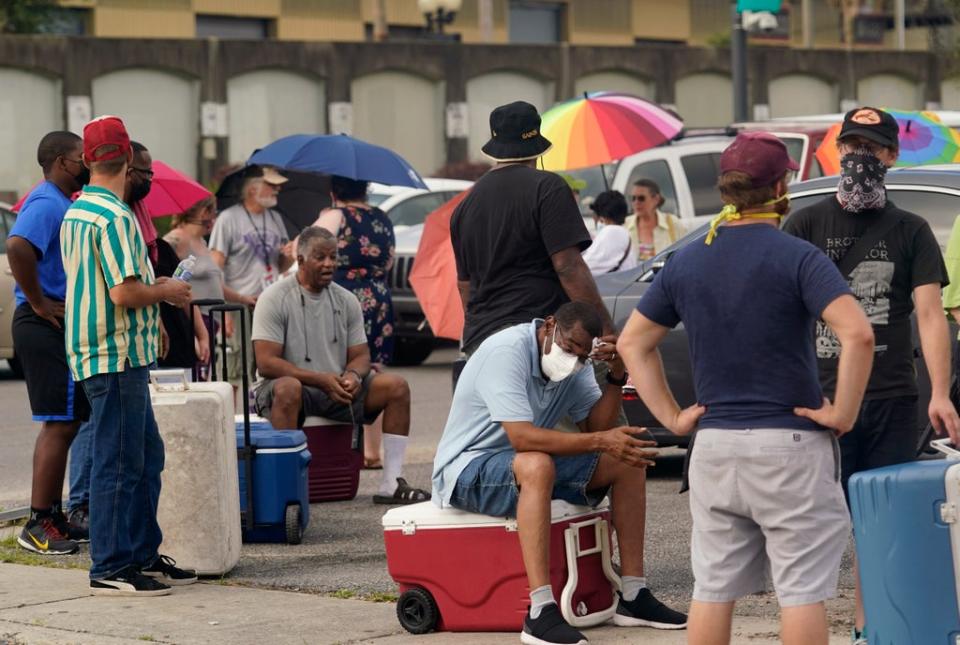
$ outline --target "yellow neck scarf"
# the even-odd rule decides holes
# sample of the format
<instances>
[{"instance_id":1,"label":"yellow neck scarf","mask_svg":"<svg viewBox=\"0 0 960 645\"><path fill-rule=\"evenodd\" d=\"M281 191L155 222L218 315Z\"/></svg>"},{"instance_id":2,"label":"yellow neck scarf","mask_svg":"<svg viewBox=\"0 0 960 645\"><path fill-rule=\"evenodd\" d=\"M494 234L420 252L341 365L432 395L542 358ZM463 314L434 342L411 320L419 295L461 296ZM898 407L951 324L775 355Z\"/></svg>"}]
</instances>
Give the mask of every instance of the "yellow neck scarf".
<instances>
[{"instance_id":1,"label":"yellow neck scarf","mask_svg":"<svg viewBox=\"0 0 960 645\"><path fill-rule=\"evenodd\" d=\"M717 234L718 228L726 222L735 221L743 219L781 219L783 216L776 212L740 213L733 204L727 204L715 218L711 221L710 228L705 240L706 245L710 245ZM773 200L775 202L780 200Z\"/></svg>"}]
</instances>

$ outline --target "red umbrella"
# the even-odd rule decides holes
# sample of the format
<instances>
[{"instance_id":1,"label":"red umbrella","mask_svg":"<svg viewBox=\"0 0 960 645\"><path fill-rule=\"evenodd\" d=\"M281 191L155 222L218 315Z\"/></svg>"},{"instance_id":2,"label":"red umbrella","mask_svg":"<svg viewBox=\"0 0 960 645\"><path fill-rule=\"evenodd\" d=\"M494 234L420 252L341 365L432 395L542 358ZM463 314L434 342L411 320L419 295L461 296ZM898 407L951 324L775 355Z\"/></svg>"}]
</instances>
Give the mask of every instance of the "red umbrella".
<instances>
[{"instance_id":1,"label":"red umbrella","mask_svg":"<svg viewBox=\"0 0 960 645\"><path fill-rule=\"evenodd\" d=\"M457 285L457 274L454 255L450 237L450 221L454 210L470 191L464 191L427 216L413 267L409 276L409 280L435 336L460 341L464 324L464 313Z\"/></svg>"},{"instance_id":2,"label":"red umbrella","mask_svg":"<svg viewBox=\"0 0 960 645\"><path fill-rule=\"evenodd\" d=\"M182 213L202 199L213 196L209 190L185 174L160 161L154 160L152 166L154 174L150 191L143 201L147 209L153 217L157 217Z\"/></svg>"},{"instance_id":3,"label":"red umbrella","mask_svg":"<svg viewBox=\"0 0 960 645\"><path fill-rule=\"evenodd\" d=\"M154 160L152 166L154 176L150 192L143 200L148 211L153 217L158 217L182 213L199 201L211 196L211 192L190 177L160 161ZM18 200L11 210L17 214L23 204L38 182Z\"/></svg>"}]
</instances>

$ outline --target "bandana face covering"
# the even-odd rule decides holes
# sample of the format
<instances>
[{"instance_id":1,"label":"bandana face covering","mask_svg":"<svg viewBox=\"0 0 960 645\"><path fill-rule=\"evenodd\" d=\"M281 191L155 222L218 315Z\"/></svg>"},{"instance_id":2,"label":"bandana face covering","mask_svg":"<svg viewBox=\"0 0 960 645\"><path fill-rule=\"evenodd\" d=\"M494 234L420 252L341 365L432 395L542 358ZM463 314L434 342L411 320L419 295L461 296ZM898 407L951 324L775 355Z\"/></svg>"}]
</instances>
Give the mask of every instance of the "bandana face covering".
<instances>
[{"instance_id":1,"label":"bandana face covering","mask_svg":"<svg viewBox=\"0 0 960 645\"><path fill-rule=\"evenodd\" d=\"M705 245L711 245L713 240L716 236L720 226L726 223L743 219L773 219L780 220L784 216L780 213L775 211L741 214L733 204L727 204L715 218L711 221L710 228L705 240ZM784 195L764 203L763 206L774 206L781 202L785 202L789 205L789 195L785 192Z\"/></svg>"},{"instance_id":2,"label":"bandana face covering","mask_svg":"<svg viewBox=\"0 0 960 645\"><path fill-rule=\"evenodd\" d=\"M886 203L886 195L884 180L887 170L886 166L873 154L868 150L861 148L852 153L845 155L841 158L840 181L838 187L838 199L844 211L855 213L873 209L882 209Z\"/></svg>"}]
</instances>

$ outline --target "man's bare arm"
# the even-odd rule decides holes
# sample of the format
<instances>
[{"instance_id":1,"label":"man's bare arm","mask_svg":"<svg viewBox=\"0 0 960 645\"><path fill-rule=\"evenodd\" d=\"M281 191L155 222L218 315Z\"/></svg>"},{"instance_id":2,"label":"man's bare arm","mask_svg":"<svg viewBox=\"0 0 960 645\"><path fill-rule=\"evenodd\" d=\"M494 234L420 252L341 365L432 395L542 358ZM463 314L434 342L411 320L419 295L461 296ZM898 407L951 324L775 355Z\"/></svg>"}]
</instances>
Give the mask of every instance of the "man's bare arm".
<instances>
[{"instance_id":1,"label":"man's bare arm","mask_svg":"<svg viewBox=\"0 0 960 645\"><path fill-rule=\"evenodd\" d=\"M551 255L551 261L566 294L571 301L579 301L593 305L601 317L604 335L616 333L612 320L600 296L595 282L577 247L569 247Z\"/></svg>"}]
</instances>

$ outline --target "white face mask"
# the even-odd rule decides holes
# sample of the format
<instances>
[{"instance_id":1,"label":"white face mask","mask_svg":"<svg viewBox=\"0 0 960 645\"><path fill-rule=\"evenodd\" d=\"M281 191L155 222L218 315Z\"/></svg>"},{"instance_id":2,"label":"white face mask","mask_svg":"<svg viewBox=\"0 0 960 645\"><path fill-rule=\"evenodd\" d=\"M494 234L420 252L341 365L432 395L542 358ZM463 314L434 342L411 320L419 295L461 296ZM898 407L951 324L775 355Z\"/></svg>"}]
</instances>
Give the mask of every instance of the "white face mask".
<instances>
[{"instance_id":1,"label":"white face mask","mask_svg":"<svg viewBox=\"0 0 960 645\"><path fill-rule=\"evenodd\" d=\"M259 196L257 199L258 204L263 207L268 209L276 207L278 201L277 196L273 195L268 196Z\"/></svg>"},{"instance_id":2,"label":"white face mask","mask_svg":"<svg viewBox=\"0 0 960 645\"><path fill-rule=\"evenodd\" d=\"M559 382L575 374L584 367L576 355L565 351L556 341L557 329L555 325L551 344L550 352L546 353L547 339L544 340L543 354L541 358L541 367L543 374L553 382Z\"/></svg>"}]
</instances>

